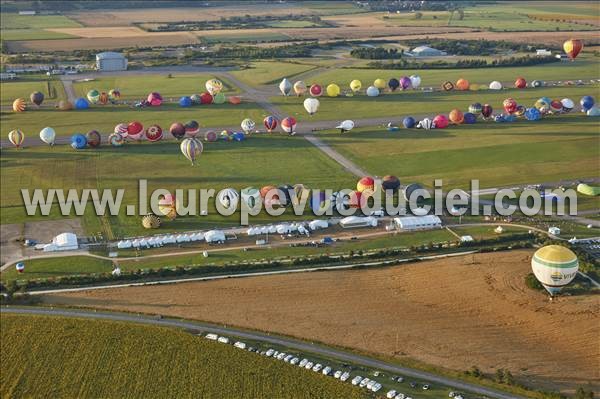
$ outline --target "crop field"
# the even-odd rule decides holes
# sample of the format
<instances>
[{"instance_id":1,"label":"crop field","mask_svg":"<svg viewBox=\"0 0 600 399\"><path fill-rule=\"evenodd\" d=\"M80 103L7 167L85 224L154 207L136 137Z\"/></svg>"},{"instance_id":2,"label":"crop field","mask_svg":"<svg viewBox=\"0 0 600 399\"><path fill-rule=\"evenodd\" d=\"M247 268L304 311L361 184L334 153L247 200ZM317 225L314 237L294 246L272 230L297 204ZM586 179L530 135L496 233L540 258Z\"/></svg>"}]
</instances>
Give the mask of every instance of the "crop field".
<instances>
[{"instance_id":1,"label":"crop field","mask_svg":"<svg viewBox=\"0 0 600 399\"><path fill-rule=\"evenodd\" d=\"M0 16L2 34L4 35L4 30L21 29L34 29L57 28L73 28L80 27L80 24L66 16L60 15L19 15L15 13L7 13L3 12Z\"/></svg>"},{"instance_id":2,"label":"crop field","mask_svg":"<svg viewBox=\"0 0 600 399\"><path fill-rule=\"evenodd\" d=\"M44 296L45 303L81 306L191 318L289 335L392 357L403 363L418 362L461 372L475 365L490 376L499 368L509 369L519 383L545 389L572 389L581 385L598 390L597 368L594 361L598 356L597 296L593 293L564 296L549 302L545 293L526 288L523 277L530 272L532 249L507 252L481 254L381 268L260 277L160 286L101 290Z\"/></svg>"},{"instance_id":3,"label":"crop field","mask_svg":"<svg viewBox=\"0 0 600 399\"><path fill-rule=\"evenodd\" d=\"M1 377L0 390L3 397L38 397L50 395L54 397L127 397L151 398L172 397L220 397L229 396L239 398L274 397L296 397L300 398L329 397L361 398L366 396L359 389L319 374L215 342L209 341L179 330L117 322L51 317L12 315L2 314L2 341L12 343L2 346L2 359L12 367L4 369Z\"/></svg>"},{"instance_id":4,"label":"crop field","mask_svg":"<svg viewBox=\"0 0 600 399\"><path fill-rule=\"evenodd\" d=\"M76 38L77 36L65 33L57 32L52 31L47 29L1 29L2 39L7 41L22 40L46 40L57 39Z\"/></svg>"},{"instance_id":5,"label":"crop field","mask_svg":"<svg viewBox=\"0 0 600 399\"><path fill-rule=\"evenodd\" d=\"M32 92L37 91L43 93L45 97L44 102L51 103L57 102L65 98L65 93L62 83L58 80L50 80L49 82L51 93L48 92L48 80L42 79L34 79L25 81L3 82L0 85L0 105L12 105L13 101L18 98L24 98L29 104L30 102L29 97ZM30 105L31 109L35 109L35 105ZM51 94L56 94L56 97L52 98ZM4 123L5 114L2 117Z\"/></svg>"}]
</instances>

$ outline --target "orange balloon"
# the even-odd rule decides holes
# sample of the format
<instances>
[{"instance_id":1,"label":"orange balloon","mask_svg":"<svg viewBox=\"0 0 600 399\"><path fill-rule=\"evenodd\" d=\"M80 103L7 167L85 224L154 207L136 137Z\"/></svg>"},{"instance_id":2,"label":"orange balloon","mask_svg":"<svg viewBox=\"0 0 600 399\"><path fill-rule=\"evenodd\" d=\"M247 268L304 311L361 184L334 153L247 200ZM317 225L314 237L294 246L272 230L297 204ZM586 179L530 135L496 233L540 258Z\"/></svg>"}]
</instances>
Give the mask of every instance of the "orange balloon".
<instances>
[{"instance_id":1,"label":"orange balloon","mask_svg":"<svg viewBox=\"0 0 600 399\"><path fill-rule=\"evenodd\" d=\"M13 101L13 110L16 112L24 112L26 109L26 103L24 99L20 98L17 99Z\"/></svg>"},{"instance_id":2,"label":"orange balloon","mask_svg":"<svg viewBox=\"0 0 600 399\"><path fill-rule=\"evenodd\" d=\"M236 105L241 103L241 97L237 96L232 96L228 98L230 104L232 104Z\"/></svg>"},{"instance_id":3,"label":"orange balloon","mask_svg":"<svg viewBox=\"0 0 600 399\"><path fill-rule=\"evenodd\" d=\"M468 90L470 85L469 81L465 79L461 78L459 79L458 79L455 85L455 87L459 90Z\"/></svg>"},{"instance_id":4,"label":"orange balloon","mask_svg":"<svg viewBox=\"0 0 600 399\"><path fill-rule=\"evenodd\" d=\"M563 49L570 59L575 59L582 49L583 47L583 43L581 40L577 39L571 39L566 41L565 41L563 45Z\"/></svg>"},{"instance_id":5,"label":"orange balloon","mask_svg":"<svg viewBox=\"0 0 600 399\"><path fill-rule=\"evenodd\" d=\"M459 124L463 123L464 119L464 115L463 114L460 110L456 109L454 109L450 112L449 116L449 120L453 123L455 124Z\"/></svg>"}]
</instances>

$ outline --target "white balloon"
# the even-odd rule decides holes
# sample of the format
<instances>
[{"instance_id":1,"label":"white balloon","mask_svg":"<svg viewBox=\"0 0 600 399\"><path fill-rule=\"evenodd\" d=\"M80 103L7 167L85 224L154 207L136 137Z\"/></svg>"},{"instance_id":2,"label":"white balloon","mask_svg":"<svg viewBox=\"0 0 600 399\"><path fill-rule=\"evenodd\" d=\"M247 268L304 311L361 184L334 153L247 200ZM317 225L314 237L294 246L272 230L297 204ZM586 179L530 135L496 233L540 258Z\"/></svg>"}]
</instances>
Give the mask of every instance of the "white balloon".
<instances>
[{"instance_id":1,"label":"white balloon","mask_svg":"<svg viewBox=\"0 0 600 399\"><path fill-rule=\"evenodd\" d=\"M282 93L284 96L288 96L289 95L292 88L292 85L290 81L286 78L284 78L279 85L279 88Z\"/></svg>"},{"instance_id":2,"label":"white balloon","mask_svg":"<svg viewBox=\"0 0 600 399\"><path fill-rule=\"evenodd\" d=\"M239 195L237 191L231 188L226 188L222 190L217 194L217 199L222 206L226 208L231 208L236 209L238 205L239 199Z\"/></svg>"},{"instance_id":3,"label":"white balloon","mask_svg":"<svg viewBox=\"0 0 600 399\"><path fill-rule=\"evenodd\" d=\"M597 117L600 116L600 108L593 106L586 112L587 116Z\"/></svg>"},{"instance_id":4,"label":"white balloon","mask_svg":"<svg viewBox=\"0 0 600 399\"><path fill-rule=\"evenodd\" d=\"M306 100L305 98L303 105L307 112L311 115L312 115L317 112L318 109L320 104L319 100L315 98L307 98Z\"/></svg>"},{"instance_id":5,"label":"white balloon","mask_svg":"<svg viewBox=\"0 0 600 399\"><path fill-rule=\"evenodd\" d=\"M489 85L489 89L494 90L501 90L503 88L502 84L498 81L492 81Z\"/></svg>"},{"instance_id":6,"label":"white balloon","mask_svg":"<svg viewBox=\"0 0 600 399\"><path fill-rule=\"evenodd\" d=\"M342 122L335 128L341 129L345 131L349 131L353 129L355 124L354 123L352 120L346 120Z\"/></svg>"},{"instance_id":7,"label":"white balloon","mask_svg":"<svg viewBox=\"0 0 600 399\"><path fill-rule=\"evenodd\" d=\"M568 112L572 110L573 109L575 105L573 101L574 100L572 100L568 98L565 98L561 100L561 102L563 109L564 112Z\"/></svg>"},{"instance_id":8,"label":"white balloon","mask_svg":"<svg viewBox=\"0 0 600 399\"><path fill-rule=\"evenodd\" d=\"M247 134L254 130L255 128L255 123L252 119L246 118L241 123L241 127L243 131Z\"/></svg>"},{"instance_id":9,"label":"white balloon","mask_svg":"<svg viewBox=\"0 0 600 399\"><path fill-rule=\"evenodd\" d=\"M45 143L50 145L54 145L55 141L56 134L54 129L50 127L44 127L40 132L40 139Z\"/></svg>"},{"instance_id":10,"label":"white balloon","mask_svg":"<svg viewBox=\"0 0 600 399\"><path fill-rule=\"evenodd\" d=\"M369 86L366 92L367 96L374 97L378 96L380 92L375 86Z\"/></svg>"},{"instance_id":11,"label":"white balloon","mask_svg":"<svg viewBox=\"0 0 600 399\"><path fill-rule=\"evenodd\" d=\"M412 75L409 77L411 81L411 86L415 89L419 87L421 83L421 77L418 75Z\"/></svg>"},{"instance_id":12,"label":"white balloon","mask_svg":"<svg viewBox=\"0 0 600 399\"><path fill-rule=\"evenodd\" d=\"M425 118L418 123L417 128L419 128L427 130L431 129L435 127L433 121L429 118Z\"/></svg>"}]
</instances>

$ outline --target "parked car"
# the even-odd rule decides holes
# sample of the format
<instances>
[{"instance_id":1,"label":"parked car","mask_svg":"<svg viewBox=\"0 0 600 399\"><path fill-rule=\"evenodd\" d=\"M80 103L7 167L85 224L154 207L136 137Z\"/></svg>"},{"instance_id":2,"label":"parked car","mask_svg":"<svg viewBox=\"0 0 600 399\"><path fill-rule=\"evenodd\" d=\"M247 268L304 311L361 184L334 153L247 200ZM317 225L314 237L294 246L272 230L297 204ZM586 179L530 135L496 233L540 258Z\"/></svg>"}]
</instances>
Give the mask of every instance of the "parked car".
<instances>
[{"instance_id":1,"label":"parked car","mask_svg":"<svg viewBox=\"0 0 600 399\"><path fill-rule=\"evenodd\" d=\"M297 357L295 357L290 360L290 364L295 365L297 365L299 363L300 359Z\"/></svg>"},{"instance_id":2,"label":"parked car","mask_svg":"<svg viewBox=\"0 0 600 399\"><path fill-rule=\"evenodd\" d=\"M274 349L268 349L265 354L266 354L267 357L269 357L273 356L274 352L275 353Z\"/></svg>"},{"instance_id":3,"label":"parked car","mask_svg":"<svg viewBox=\"0 0 600 399\"><path fill-rule=\"evenodd\" d=\"M398 393L394 390L391 390L387 392L386 397L389 399L394 399L394 398L397 394Z\"/></svg>"},{"instance_id":4,"label":"parked car","mask_svg":"<svg viewBox=\"0 0 600 399\"><path fill-rule=\"evenodd\" d=\"M289 355L285 356L283 360L285 361L283 362L289 363L293 357L293 355Z\"/></svg>"},{"instance_id":5,"label":"parked car","mask_svg":"<svg viewBox=\"0 0 600 399\"><path fill-rule=\"evenodd\" d=\"M333 376L334 376L334 378L338 379L342 376L343 372L341 370L337 370L337 372L336 370Z\"/></svg>"},{"instance_id":6,"label":"parked car","mask_svg":"<svg viewBox=\"0 0 600 399\"><path fill-rule=\"evenodd\" d=\"M301 360L298 365L300 366L298 367L305 367L308 362L308 359L305 358Z\"/></svg>"},{"instance_id":7,"label":"parked car","mask_svg":"<svg viewBox=\"0 0 600 399\"><path fill-rule=\"evenodd\" d=\"M377 392L382 389L382 384L378 383L376 383L372 386L371 391L373 392Z\"/></svg>"},{"instance_id":8,"label":"parked car","mask_svg":"<svg viewBox=\"0 0 600 399\"><path fill-rule=\"evenodd\" d=\"M370 381L370 379L369 378L365 378L360 382L359 386L361 387L365 387Z\"/></svg>"},{"instance_id":9,"label":"parked car","mask_svg":"<svg viewBox=\"0 0 600 399\"><path fill-rule=\"evenodd\" d=\"M405 395L402 393L398 393L394 399L405 399Z\"/></svg>"},{"instance_id":10,"label":"parked car","mask_svg":"<svg viewBox=\"0 0 600 399\"><path fill-rule=\"evenodd\" d=\"M317 363L317 365L316 363L312 369L314 372L318 372L324 367L319 363Z\"/></svg>"},{"instance_id":11,"label":"parked car","mask_svg":"<svg viewBox=\"0 0 600 399\"><path fill-rule=\"evenodd\" d=\"M323 367L322 373L323 375L327 375L327 376L331 374L332 370L331 367L327 366L324 369Z\"/></svg>"},{"instance_id":12,"label":"parked car","mask_svg":"<svg viewBox=\"0 0 600 399\"><path fill-rule=\"evenodd\" d=\"M424 390L429 390L430 387L429 384L424 384L422 388Z\"/></svg>"},{"instance_id":13,"label":"parked car","mask_svg":"<svg viewBox=\"0 0 600 399\"><path fill-rule=\"evenodd\" d=\"M362 377L361 376L357 376L352 379L351 384L356 386L357 385L362 381Z\"/></svg>"},{"instance_id":14,"label":"parked car","mask_svg":"<svg viewBox=\"0 0 600 399\"><path fill-rule=\"evenodd\" d=\"M314 364L314 363L309 361L309 362L306 363L305 368L306 369L312 369L312 368Z\"/></svg>"}]
</instances>

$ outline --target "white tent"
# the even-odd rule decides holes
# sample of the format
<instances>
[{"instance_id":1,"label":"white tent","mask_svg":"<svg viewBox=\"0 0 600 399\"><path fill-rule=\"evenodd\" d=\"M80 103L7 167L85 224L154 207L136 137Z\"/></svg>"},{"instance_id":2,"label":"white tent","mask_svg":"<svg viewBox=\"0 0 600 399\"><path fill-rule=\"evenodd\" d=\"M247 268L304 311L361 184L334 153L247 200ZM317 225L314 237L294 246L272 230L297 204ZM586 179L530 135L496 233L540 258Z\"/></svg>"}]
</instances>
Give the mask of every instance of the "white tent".
<instances>
[{"instance_id":1,"label":"white tent","mask_svg":"<svg viewBox=\"0 0 600 399\"><path fill-rule=\"evenodd\" d=\"M340 226L344 228L363 227L376 227L378 223L377 219L373 217L349 216L339 221Z\"/></svg>"},{"instance_id":2,"label":"white tent","mask_svg":"<svg viewBox=\"0 0 600 399\"><path fill-rule=\"evenodd\" d=\"M328 227L328 222L325 220L317 220L319 219L309 222L309 228L312 230L314 230L326 228Z\"/></svg>"},{"instance_id":3,"label":"white tent","mask_svg":"<svg viewBox=\"0 0 600 399\"><path fill-rule=\"evenodd\" d=\"M44 246L43 250L47 252L56 251L60 251L77 250L78 248L77 236L73 233L66 232L68 233L62 233L57 236L53 238L51 243Z\"/></svg>"},{"instance_id":4,"label":"white tent","mask_svg":"<svg viewBox=\"0 0 600 399\"><path fill-rule=\"evenodd\" d=\"M207 243L218 242L223 242L226 240L224 232L219 230L212 230L205 233L204 237Z\"/></svg>"},{"instance_id":5,"label":"white tent","mask_svg":"<svg viewBox=\"0 0 600 399\"><path fill-rule=\"evenodd\" d=\"M119 241L119 243L117 245L118 248L121 249L128 249L132 247L132 244L130 240L122 240L124 241Z\"/></svg>"},{"instance_id":6,"label":"white tent","mask_svg":"<svg viewBox=\"0 0 600 399\"><path fill-rule=\"evenodd\" d=\"M399 228L405 230L428 229L438 228L442 226L441 220L438 216L432 215L428 215L424 216L412 216L398 217L393 220Z\"/></svg>"}]
</instances>

